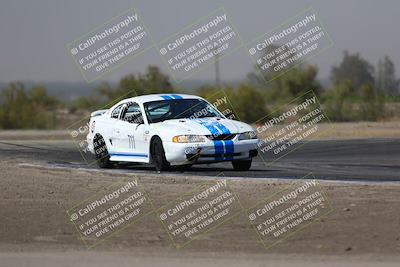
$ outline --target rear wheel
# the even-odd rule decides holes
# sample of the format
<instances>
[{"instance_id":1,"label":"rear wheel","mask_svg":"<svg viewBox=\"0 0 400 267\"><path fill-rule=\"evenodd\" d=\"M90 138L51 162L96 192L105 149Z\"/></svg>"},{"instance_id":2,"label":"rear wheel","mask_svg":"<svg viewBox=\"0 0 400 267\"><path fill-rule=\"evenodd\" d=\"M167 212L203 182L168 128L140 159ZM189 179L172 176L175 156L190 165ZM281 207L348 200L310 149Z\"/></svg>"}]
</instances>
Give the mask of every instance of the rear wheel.
<instances>
[{"instance_id":1,"label":"rear wheel","mask_svg":"<svg viewBox=\"0 0 400 267\"><path fill-rule=\"evenodd\" d=\"M96 156L97 163L100 168L111 168L113 167L113 163L110 161L110 157L108 152L106 144L103 137L101 136L97 136L94 140L95 158Z\"/></svg>"},{"instance_id":2,"label":"rear wheel","mask_svg":"<svg viewBox=\"0 0 400 267\"><path fill-rule=\"evenodd\" d=\"M250 168L252 163L252 159L248 160L236 160L232 161L232 165L234 169L234 170L239 171L248 171Z\"/></svg>"},{"instance_id":3,"label":"rear wheel","mask_svg":"<svg viewBox=\"0 0 400 267\"><path fill-rule=\"evenodd\" d=\"M166 160L165 153L161 139L159 137L155 137L152 143L151 144L151 158L156 170L159 171L163 171L169 169L170 165L168 161Z\"/></svg>"}]
</instances>

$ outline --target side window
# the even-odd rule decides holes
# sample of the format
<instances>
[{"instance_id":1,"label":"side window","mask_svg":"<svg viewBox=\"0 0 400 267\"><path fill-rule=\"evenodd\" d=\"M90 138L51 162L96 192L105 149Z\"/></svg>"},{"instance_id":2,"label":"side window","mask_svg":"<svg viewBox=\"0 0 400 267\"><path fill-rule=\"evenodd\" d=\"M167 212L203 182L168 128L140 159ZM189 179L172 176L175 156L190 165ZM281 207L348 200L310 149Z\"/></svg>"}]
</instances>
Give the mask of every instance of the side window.
<instances>
[{"instance_id":1,"label":"side window","mask_svg":"<svg viewBox=\"0 0 400 267\"><path fill-rule=\"evenodd\" d=\"M115 108L114 109L111 114L111 117L117 119L119 118L119 116L121 109L123 105L120 105Z\"/></svg>"},{"instance_id":2,"label":"side window","mask_svg":"<svg viewBox=\"0 0 400 267\"><path fill-rule=\"evenodd\" d=\"M141 111L139 104L132 102L133 103L129 103L126 109L125 108L121 117L121 120L124 120L130 122L130 123L141 124L143 123L143 119Z\"/></svg>"}]
</instances>

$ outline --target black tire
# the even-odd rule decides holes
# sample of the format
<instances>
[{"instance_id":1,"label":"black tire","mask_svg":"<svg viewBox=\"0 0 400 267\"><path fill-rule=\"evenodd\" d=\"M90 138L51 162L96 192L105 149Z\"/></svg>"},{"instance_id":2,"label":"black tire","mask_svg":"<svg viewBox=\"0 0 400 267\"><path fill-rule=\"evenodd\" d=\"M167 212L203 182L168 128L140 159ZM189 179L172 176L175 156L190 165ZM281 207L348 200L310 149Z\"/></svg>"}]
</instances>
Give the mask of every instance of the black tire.
<instances>
[{"instance_id":1,"label":"black tire","mask_svg":"<svg viewBox=\"0 0 400 267\"><path fill-rule=\"evenodd\" d=\"M113 167L113 163L110 161L110 157L108 152L106 144L103 137L102 136L98 136L94 139L94 143L95 155L97 163L100 168L111 168Z\"/></svg>"},{"instance_id":2,"label":"black tire","mask_svg":"<svg viewBox=\"0 0 400 267\"><path fill-rule=\"evenodd\" d=\"M248 171L250 168L252 163L252 159L248 160L240 160L232 161L232 165L234 169L234 170L239 171Z\"/></svg>"},{"instance_id":3,"label":"black tire","mask_svg":"<svg viewBox=\"0 0 400 267\"><path fill-rule=\"evenodd\" d=\"M166 160L165 153L161 139L159 137L155 137L152 142L151 145L151 159L152 163L155 167L156 171L161 171L168 170L170 166L170 163Z\"/></svg>"}]
</instances>

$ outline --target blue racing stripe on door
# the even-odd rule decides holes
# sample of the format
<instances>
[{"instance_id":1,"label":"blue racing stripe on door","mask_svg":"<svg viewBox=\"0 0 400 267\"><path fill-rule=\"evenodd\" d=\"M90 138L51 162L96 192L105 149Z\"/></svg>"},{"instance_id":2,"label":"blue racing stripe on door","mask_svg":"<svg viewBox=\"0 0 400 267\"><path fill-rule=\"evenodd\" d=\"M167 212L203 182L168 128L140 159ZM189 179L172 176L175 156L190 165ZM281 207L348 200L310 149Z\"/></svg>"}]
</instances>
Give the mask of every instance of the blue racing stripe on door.
<instances>
[{"instance_id":1,"label":"blue racing stripe on door","mask_svg":"<svg viewBox=\"0 0 400 267\"><path fill-rule=\"evenodd\" d=\"M165 95L160 96L165 100L169 100L173 99L171 96Z\"/></svg>"}]
</instances>

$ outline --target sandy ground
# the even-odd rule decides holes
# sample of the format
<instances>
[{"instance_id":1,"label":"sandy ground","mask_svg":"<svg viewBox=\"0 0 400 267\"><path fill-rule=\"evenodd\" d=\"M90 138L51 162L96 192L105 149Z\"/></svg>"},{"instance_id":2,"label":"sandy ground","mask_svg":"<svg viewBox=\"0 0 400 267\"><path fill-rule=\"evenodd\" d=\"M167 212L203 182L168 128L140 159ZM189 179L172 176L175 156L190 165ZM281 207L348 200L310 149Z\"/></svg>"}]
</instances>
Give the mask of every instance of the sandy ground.
<instances>
[{"instance_id":1,"label":"sandy ground","mask_svg":"<svg viewBox=\"0 0 400 267\"><path fill-rule=\"evenodd\" d=\"M92 249L87 249L79 238L77 231L68 220L66 210L125 176L90 170L48 169L5 159L0 162L0 216L1 220L0 237L0 266L107 266L111 264L117 266L219 266L223 265L244 266L398 266L400 258L400 183L355 183L319 182L332 206L332 211L325 216L281 242L267 249L261 243L245 215L240 215L198 238L185 247L177 249L172 245L156 214L150 214L133 226L125 229ZM137 176L155 207L161 207L204 182L211 183L217 177L165 177L161 174L141 174ZM234 179L229 182L231 189L235 191L243 206L247 208L286 187L290 181L262 179Z\"/></svg>"},{"instance_id":2,"label":"sandy ground","mask_svg":"<svg viewBox=\"0 0 400 267\"><path fill-rule=\"evenodd\" d=\"M78 233L67 217L66 210L123 178L131 175L120 173L114 173L96 169L55 168L46 164L38 165L30 159L35 155L19 156L24 147L5 146L0 162L0 266L190 266L370 266L399 266L400 258L400 182L358 182L354 183L318 181L332 208L331 212L268 249L263 246L245 214L241 214L201 236L183 248L178 249L174 247L155 212L150 214L134 225L126 228L104 242L90 249L81 241ZM162 175L151 172L139 172L136 176L156 208L164 206L200 184L210 183L222 177L210 176L210 172L187 176ZM400 122L395 122L320 124L325 133L317 139L341 139L396 138L400 137ZM286 187L293 181L280 179L245 178L229 179L229 186L236 192L245 210ZM0 131L0 140L11 141L32 140L70 144L69 131ZM44 159L54 158L56 162L59 158L57 150ZM13 156L6 156L12 149L22 150Z\"/></svg>"}]
</instances>

